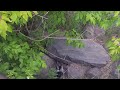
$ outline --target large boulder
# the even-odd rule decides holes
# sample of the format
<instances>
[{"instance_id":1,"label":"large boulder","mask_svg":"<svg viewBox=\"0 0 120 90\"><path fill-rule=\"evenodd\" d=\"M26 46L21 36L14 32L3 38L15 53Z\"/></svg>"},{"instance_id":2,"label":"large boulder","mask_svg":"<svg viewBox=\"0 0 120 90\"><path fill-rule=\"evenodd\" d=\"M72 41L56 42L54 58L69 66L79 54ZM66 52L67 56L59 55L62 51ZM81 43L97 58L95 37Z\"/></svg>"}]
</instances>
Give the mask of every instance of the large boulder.
<instances>
[{"instance_id":1,"label":"large boulder","mask_svg":"<svg viewBox=\"0 0 120 90\"><path fill-rule=\"evenodd\" d=\"M52 53L57 56L67 60L75 63L79 63L82 64L80 63L88 64L94 66L101 67L105 65L106 65L106 64L110 59L110 58L106 51L103 47L103 46L91 40L87 39L82 40L82 42L86 45L82 48L75 48L69 45L67 47L66 42L66 40L60 40L56 39L53 44L48 47L48 51Z\"/></svg>"}]
</instances>

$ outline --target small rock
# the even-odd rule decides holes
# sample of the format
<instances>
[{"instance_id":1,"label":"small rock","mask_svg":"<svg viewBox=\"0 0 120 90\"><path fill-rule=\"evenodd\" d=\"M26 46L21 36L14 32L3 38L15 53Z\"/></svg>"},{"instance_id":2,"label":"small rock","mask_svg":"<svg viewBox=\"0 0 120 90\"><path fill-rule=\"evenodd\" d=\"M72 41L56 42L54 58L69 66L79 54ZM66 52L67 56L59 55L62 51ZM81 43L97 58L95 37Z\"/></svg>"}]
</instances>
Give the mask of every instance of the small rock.
<instances>
[{"instance_id":1,"label":"small rock","mask_svg":"<svg viewBox=\"0 0 120 90\"><path fill-rule=\"evenodd\" d=\"M99 68L91 68L86 74L87 77L91 79L98 79L101 75L102 73Z\"/></svg>"},{"instance_id":2,"label":"small rock","mask_svg":"<svg viewBox=\"0 0 120 90\"><path fill-rule=\"evenodd\" d=\"M91 67L84 66L80 64L76 64L74 63L69 66L68 67L68 78L71 79L80 79L84 78L85 74L85 72Z\"/></svg>"}]
</instances>

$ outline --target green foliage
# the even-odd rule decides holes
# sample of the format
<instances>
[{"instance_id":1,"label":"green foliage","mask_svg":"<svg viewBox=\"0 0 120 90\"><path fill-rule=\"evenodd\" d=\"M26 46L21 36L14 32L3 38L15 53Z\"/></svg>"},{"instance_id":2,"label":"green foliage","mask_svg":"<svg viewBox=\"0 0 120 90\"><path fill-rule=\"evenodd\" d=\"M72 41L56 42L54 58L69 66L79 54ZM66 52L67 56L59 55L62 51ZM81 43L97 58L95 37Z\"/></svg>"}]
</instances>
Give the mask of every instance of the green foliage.
<instances>
[{"instance_id":1,"label":"green foliage","mask_svg":"<svg viewBox=\"0 0 120 90\"><path fill-rule=\"evenodd\" d=\"M79 24L81 24L81 27L83 23L83 25L90 24L97 25L101 27L106 30L107 30L114 26L119 26L120 21L119 18L119 11L77 11L73 13L72 12L71 16L69 12L62 11L60 12L56 11L52 11L54 12L50 12L48 16L48 20L45 21L45 26L49 33L53 32L57 29L60 29L61 31L61 26L64 31L65 32L66 32L65 36L67 37L67 41L67 44L71 44L76 47L76 46L79 47L83 47L82 41L81 43L80 40L74 40L68 39L69 38L78 38L80 39L82 36L80 34L81 34L82 26L81 28ZM79 35L73 34L74 33L75 33L79 34ZM62 23L62 22L63 19L63 22L66 22L64 23ZM80 27L81 29L77 28ZM72 33L73 35L71 35Z\"/></svg>"},{"instance_id":2,"label":"green foliage","mask_svg":"<svg viewBox=\"0 0 120 90\"><path fill-rule=\"evenodd\" d=\"M120 58L120 38L117 38L113 37L112 40L107 43L107 46L109 50L109 53L113 61L119 60Z\"/></svg>"},{"instance_id":3,"label":"green foliage","mask_svg":"<svg viewBox=\"0 0 120 90\"><path fill-rule=\"evenodd\" d=\"M32 18L32 12L30 11L0 11L0 18L1 16L0 21L0 34L5 40L6 38L7 32L12 32L13 28L13 26L14 24L19 25L23 25L27 23L29 17Z\"/></svg>"},{"instance_id":4,"label":"green foliage","mask_svg":"<svg viewBox=\"0 0 120 90\"><path fill-rule=\"evenodd\" d=\"M56 75L57 77L57 73L55 69L56 68L51 68L48 72L48 79L56 79L57 78Z\"/></svg>"},{"instance_id":5,"label":"green foliage","mask_svg":"<svg viewBox=\"0 0 120 90\"><path fill-rule=\"evenodd\" d=\"M35 74L41 69L39 68L46 68L46 65L44 61L41 57L44 55L41 51L40 53L36 48L30 46L30 45L24 37L19 34L16 34L16 32L11 33L13 34L8 33L8 37L6 37L7 33L7 31L10 32L14 31L13 30L13 26L18 25L25 25L28 21L29 17L32 18L32 14L34 15L38 14L37 13L36 11L33 11L33 14L32 11L1 11L0 14L1 17L0 22L0 34L4 39L1 38L0 43L0 49L1 47L0 56L1 56L0 61L0 71L7 75L10 78L22 79L23 78L29 78L27 79L35 78L34 75ZM4 40L5 39L7 40Z\"/></svg>"},{"instance_id":6,"label":"green foliage","mask_svg":"<svg viewBox=\"0 0 120 90\"><path fill-rule=\"evenodd\" d=\"M79 22L83 22L81 23L85 24L89 23L94 25L98 25L104 29L105 29L105 30L110 28L114 26L119 26L120 25L120 21L119 18L120 20L119 11L83 11L79 12L77 11L75 15L75 20Z\"/></svg>"},{"instance_id":7,"label":"green foliage","mask_svg":"<svg viewBox=\"0 0 120 90\"><path fill-rule=\"evenodd\" d=\"M61 27L65 25L66 20L65 16L65 12L63 11L59 12L61 11L51 11L48 15L48 21L47 19L44 23L44 27L48 32L49 33L50 33ZM49 23L49 24L48 25L48 23Z\"/></svg>"},{"instance_id":8,"label":"green foliage","mask_svg":"<svg viewBox=\"0 0 120 90\"><path fill-rule=\"evenodd\" d=\"M10 78L22 79L27 78L34 78L34 74L38 72L40 69L41 68L46 68L46 65L44 61L41 57L44 55L42 52L40 52L36 49L32 47L26 42L24 38L19 38L22 36L16 36L15 33L12 33L12 35L9 35L6 40L7 41L1 40L0 44L1 52L0 50L1 56L1 60L2 58L0 65L0 71L4 73Z\"/></svg>"},{"instance_id":9,"label":"green foliage","mask_svg":"<svg viewBox=\"0 0 120 90\"><path fill-rule=\"evenodd\" d=\"M76 12L75 16L75 20L79 22L82 22L83 24L90 23L95 25L97 21L98 23L100 21L102 17L101 16L100 17L101 13L97 11L93 12L95 11L83 11L79 12Z\"/></svg>"}]
</instances>

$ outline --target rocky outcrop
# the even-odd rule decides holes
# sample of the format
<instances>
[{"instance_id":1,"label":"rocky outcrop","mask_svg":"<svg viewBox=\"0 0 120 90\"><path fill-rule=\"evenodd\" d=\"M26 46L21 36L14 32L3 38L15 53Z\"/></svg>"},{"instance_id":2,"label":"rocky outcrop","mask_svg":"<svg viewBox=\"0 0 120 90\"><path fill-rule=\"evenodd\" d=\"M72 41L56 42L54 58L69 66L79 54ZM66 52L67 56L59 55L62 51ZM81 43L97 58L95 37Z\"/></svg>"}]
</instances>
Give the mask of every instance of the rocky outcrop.
<instances>
[{"instance_id":1,"label":"rocky outcrop","mask_svg":"<svg viewBox=\"0 0 120 90\"><path fill-rule=\"evenodd\" d=\"M102 67L102 66L106 65L106 64L110 59L110 58L106 51L103 47L103 46L93 41L88 39L85 39L81 41L85 44L85 47L83 48L75 48L69 45L68 47L66 44L66 40L55 40L53 44L52 45L48 47L48 51L56 55L57 56L72 62L80 64L82 63L98 67Z\"/></svg>"}]
</instances>

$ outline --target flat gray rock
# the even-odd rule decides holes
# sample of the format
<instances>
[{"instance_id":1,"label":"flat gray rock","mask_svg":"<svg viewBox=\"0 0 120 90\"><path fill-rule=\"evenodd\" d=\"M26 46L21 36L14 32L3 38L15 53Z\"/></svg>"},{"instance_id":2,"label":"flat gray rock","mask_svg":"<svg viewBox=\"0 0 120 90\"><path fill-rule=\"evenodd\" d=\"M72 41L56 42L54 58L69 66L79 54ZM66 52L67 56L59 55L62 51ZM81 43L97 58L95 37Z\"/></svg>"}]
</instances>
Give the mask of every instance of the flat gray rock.
<instances>
[{"instance_id":1,"label":"flat gray rock","mask_svg":"<svg viewBox=\"0 0 120 90\"><path fill-rule=\"evenodd\" d=\"M80 63L89 64L97 67L101 67L105 65L106 65L106 64L110 59L110 58L106 51L103 47L103 46L89 39L85 39L81 41L85 44L85 47L83 48L75 48L69 45L68 47L66 44L66 40L60 40L56 39L52 45L48 47L48 51L49 51L57 56L67 60L70 61L75 62L73 63L78 63L82 64Z\"/></svg>"}]
</instances>

